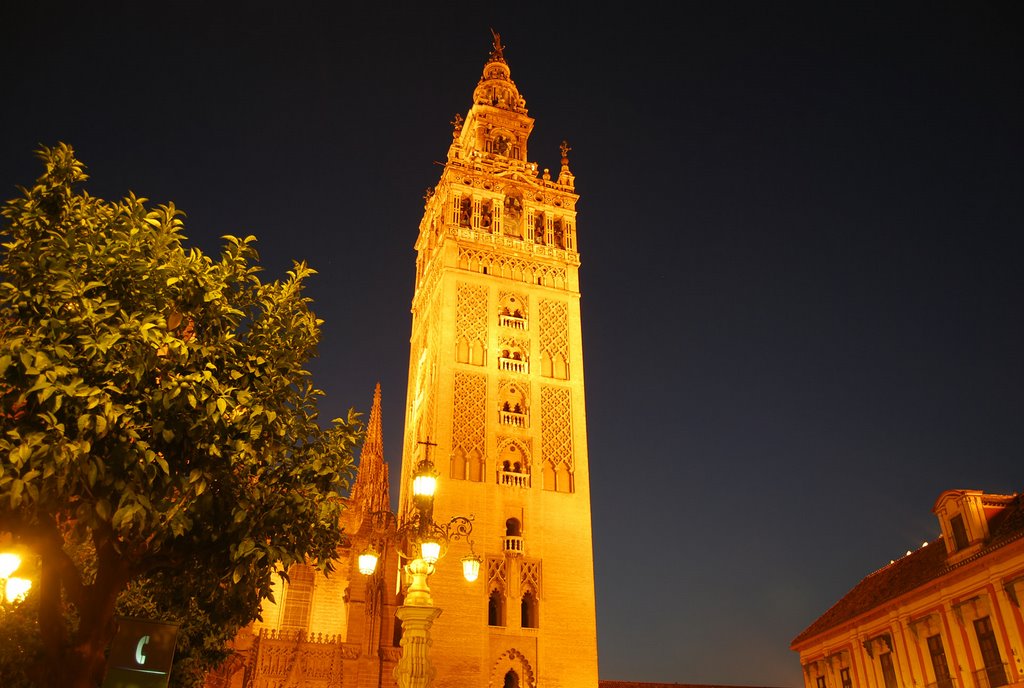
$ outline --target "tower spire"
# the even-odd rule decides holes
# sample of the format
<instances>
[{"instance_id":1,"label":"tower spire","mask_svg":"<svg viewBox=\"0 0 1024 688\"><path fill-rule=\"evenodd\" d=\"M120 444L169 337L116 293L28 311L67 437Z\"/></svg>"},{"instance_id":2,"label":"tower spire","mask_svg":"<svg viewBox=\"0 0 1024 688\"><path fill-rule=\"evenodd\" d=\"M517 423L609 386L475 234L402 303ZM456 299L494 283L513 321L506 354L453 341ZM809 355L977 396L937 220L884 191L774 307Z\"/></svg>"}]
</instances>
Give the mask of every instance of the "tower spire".
<instances>
[{"instance_id":1,"label":"tower spire","mask_svg":"<svg viewBox=\"0 0 1024 688\"><path fill-rule=\"evenodd\" d=\"M366 512L383 511L390 508L388 465L384 462L381 414L381 383L377 383L375 390L364 441L361 451L357 477L351 493L351 501Z\"/></svg>"}]
</instances>

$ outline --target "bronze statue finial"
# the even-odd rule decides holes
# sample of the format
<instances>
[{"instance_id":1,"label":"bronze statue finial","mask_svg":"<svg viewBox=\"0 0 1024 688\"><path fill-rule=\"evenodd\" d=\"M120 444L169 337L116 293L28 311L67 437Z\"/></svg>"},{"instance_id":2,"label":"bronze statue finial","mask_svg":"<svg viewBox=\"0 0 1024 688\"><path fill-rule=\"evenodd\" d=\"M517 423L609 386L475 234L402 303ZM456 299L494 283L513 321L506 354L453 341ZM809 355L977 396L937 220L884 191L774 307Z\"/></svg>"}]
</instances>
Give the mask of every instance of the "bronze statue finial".
<instances>
[{"instance_id":1,"label":"bronze statue finial","mask_svg":"<svg viewBox=\"0 0 1024 688\"><path fill-rule=\"evenodd\" d=\"M567 162L568 152L572 150L567 141L568 140L562 140L560 147L561 155L563 162Z\"/></svg>"},{"instance_id":2,"label":"bronze statue finial","mask_svg":"<svg viewBox=\"0 0 1024 688\"><path fill-rule=\"evenodd\" d=\"M490 28L493 38L493 47L491 55L491 60L504 61L503 53L504 47L501 42L500 34L492 28Z\"/></svg>"}]
</instances>

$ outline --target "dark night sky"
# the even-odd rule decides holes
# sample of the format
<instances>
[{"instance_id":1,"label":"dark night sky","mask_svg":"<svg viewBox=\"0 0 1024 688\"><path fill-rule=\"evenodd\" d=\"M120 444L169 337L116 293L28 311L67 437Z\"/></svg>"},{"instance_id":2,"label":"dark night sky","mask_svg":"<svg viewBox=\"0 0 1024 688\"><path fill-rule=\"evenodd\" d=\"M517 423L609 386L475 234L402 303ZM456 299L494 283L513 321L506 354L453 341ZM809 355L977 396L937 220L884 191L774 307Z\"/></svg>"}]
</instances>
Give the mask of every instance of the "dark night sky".
<instances>
[{"instance_id":1,"label":"dark night sky","mask_svg":"<svg viewBox=\"0 0 1024 688\"><path fill-rule=\"evenodd\" d=\"M396 472L400 456L416 234L424 189L437 183L455 112L465 114L490 47L489 26L501 31L512 74L537 122L529 154L542 167L558 168L558 141L568 138L577 181L601 676L616 679L799 686L802 675L789 641L864 576L939 533L930 507L945 488L973 488L1006 493L1024 489L1024 288L1024 161L1021 15L1018 2L786 2L618 3L606 11L563 3L447 6L429 13L299 2L74 4L11 2L0 11L0 185L5 199L40 173L32 150L66 140L91 169L90 192L113 199L130 191L185 209L187 234L200 247L215 252L222 233L256 234L268 275L280 275L295 257L319 269L310 292L326 325L314 379L326 392L326 415L368 408L375 381L383 384L386 453Z\"/></svg>"}]
</instances>

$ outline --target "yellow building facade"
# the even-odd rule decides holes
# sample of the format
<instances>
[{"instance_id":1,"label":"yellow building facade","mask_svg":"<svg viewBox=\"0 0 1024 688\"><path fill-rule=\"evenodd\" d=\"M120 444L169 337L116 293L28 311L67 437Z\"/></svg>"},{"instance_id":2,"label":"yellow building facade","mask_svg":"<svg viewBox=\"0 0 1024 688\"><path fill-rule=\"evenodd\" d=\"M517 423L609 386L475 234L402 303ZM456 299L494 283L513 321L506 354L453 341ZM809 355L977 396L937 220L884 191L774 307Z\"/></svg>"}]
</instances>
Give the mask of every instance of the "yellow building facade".
<instances>
[{"instance_id":1,"label":"yellow building facade","mask_svg":"<svg viewBox=\"0 0 1024 688\"><path fill-rule=\"evenodd\" d=\"M431 630L435 688L598 688L598 668L590 500L576 239L576 196L565 143L561 148L561 167L554 176L527 157L533 123L496 37L466 117L456 116L441 179L427 195L416 241L416 275L398 519L411 517L411 474L417 463L429 458L441 473L433 508L434 521L473 516L472 546L483 561L479 578L471 584L463 579L459 559L470 552L466 539L455 541L428 581L439 614ZM234 657L208 679L207 688L386 688L396 686L395 672L402 655L400 622L396 618L408 585L393 547L381 547L380 513L390 508L389 477L383 453L379 385L370 414L357 477L341 525L348 537L330 577L298 564L262 609L262 619L237 637ZM385 551L375 573L368 578L358 574L357 556L371 544Z\"/></svg>"},{"instance_id":2,"label":"yellow building facade","mask_svg":"<svg viewBox=\"0 0 1024 688\"><path fill-rule=\"evenodd\" d=\"M441 474L434 506L435 521L458 515L474 516L474 549L484 560L479 581L467 585L456 561L441 560L429 583L442 614L433 624L431 655L438 670L434 685L440 688L496 687L597 688L598 676L591 521L576 234L576 196L565 143L556 175L530 161L527 148L534 122L512 77L497 35L466 117L457 116L445 166L438 184L428 193L415 247L417 255L400 505L408 511L411 470L425 457L434 462ZM469 551L454 543L449 559Z\"/></svg>"},{"instance_id":3,"label":"yellow building facade","mask_svg":"<svg viewBox=\"0 0 1024 688\"><path fill-rule=\"evenodd\" d=\"M933 508L943 535L866 577L793 641L791 647L799 653L806 688L989 688L1024 685L1024 619L1020 605L1024 597L1024 495L989 495L976 490L952 490L942 493Z\"/></svg>"}]
</instances>

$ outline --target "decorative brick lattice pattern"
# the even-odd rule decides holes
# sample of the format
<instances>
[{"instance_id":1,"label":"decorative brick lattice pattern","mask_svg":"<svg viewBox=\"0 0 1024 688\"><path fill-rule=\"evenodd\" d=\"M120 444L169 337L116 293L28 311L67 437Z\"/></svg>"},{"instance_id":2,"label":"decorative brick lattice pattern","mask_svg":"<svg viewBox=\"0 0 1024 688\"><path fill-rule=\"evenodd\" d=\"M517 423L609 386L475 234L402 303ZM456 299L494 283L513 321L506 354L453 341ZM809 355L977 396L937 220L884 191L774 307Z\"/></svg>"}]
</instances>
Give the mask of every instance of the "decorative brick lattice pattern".
<instances>
[{"instance_id":1,"label":"decorative brick lattice pattern","mask_svg":"<svg viewBox=\"0 0 1024 688\"><path fill-rule=\"evenodd\" d=\"M541 386L541 445L542 459L554 466L564 463L569 469L573 470L572 445L571 402L569 389Z\"/></svg>"},{"instance_id":2,"label":"decorative brick lattice pattern","mask_svg":"<svg viewBox=\"0 0 1024 688\"><path fill-rule=\"evenodd\" d=\"M428 357L427 364L429 368L428 382L426 390L426 399L422 427L431 436L435 435L436 421L435 423L436 390L435 377L437 370L436 352L440 351L440 330L441 326L440 313L441 300L439 290L431 300L429 310L428 346L431 353Z\"/></svg>"},{"instance_id":3,"label":"decorative brick lattice pattern","mask_svg":"<svg viewBox=\"0 0 1024 688\"><path fill-rule=\"evenodd\" d=\"M568 337L568 307L565 302L542 299L539 306L540 346L542 351L546 351L552 358L559 354L567 361L569 356Z\"/></svg>"},{"instance_id":4,"label":"decorative brick lattice pattern","mask_svg":"<svg viewBox=\"0 0 1024 688\"><path fill-rule=\"evenodd\" d=\"M541 563L538 561L531 561L523 560L521 564L520 588L524 591L531 590L539 597L541 593Z\"/></svg>"},{"instance_id":5,"label":"decorative brick lattice pattern","mask_svg":"<svg viewBox=\"0 0 1024 688\"><path fill-rule=\"evenodd\" d=\"M426 301L432 298L438 286L441 273L440 269L432 269L437 266L429 265L426 270L424 278L419 289L416 290L413 300L413 307L415 311L421 308Z\"/></svg>"},{"instance_id":6,"label":"decorative brick lattice pattern","mask_svg":"<svg viewBox=\"0 0 1024 688\"><path fill-rule=\"evenodd\" d=\"M454 402L452 436L452 449L460 448L467 454L475 450L483 457L485 448L486 412L486 376L456 371L454 385Z\"/></svg>"},{"instance_id":7,"label":"decorative brick lattice pattern","mask_svg":"<svg viewBox=\"0 0 1024 688\"><path fill-rule=\"evenodd\" d=\"M557 285L565 285L567 272L564 267L552 266L528 261L515 257L478 249L460 247L459 252L460 264L472 265L476 263L488 268L488 274L508 274L521 281L536 284L538 279L545 280Z\"/></svg>"},{"instance_id":8,"label":"decorative brick lattice pattern","mask_svg":"<svg viewBox=\"0 0 1024 688\"><path fill-rule=\"evenodd\" d=\"M495 558L489 557L486 559L487 571L487 584L489 589L496 588L501 590L505 590L507 585L506 562L505 558Z\"/></svg>"},{"instance_id":9,"label":"decorative brick lattice pattern","mask_svg":"<svg viewBox=\"0 0 1024 688\"><path fill-rule=\"evenodd\" d=\"M460 338L464 336L467 340L485 342L487 333L487 320L486 316L487 296L487 287L480 285L473 285L460 282L457 286L457 295L456 336Z\"/></svg>"}]
</instances>

